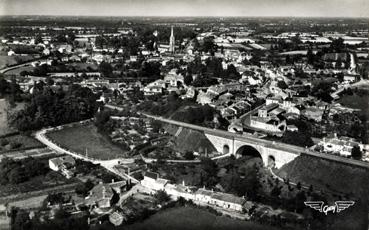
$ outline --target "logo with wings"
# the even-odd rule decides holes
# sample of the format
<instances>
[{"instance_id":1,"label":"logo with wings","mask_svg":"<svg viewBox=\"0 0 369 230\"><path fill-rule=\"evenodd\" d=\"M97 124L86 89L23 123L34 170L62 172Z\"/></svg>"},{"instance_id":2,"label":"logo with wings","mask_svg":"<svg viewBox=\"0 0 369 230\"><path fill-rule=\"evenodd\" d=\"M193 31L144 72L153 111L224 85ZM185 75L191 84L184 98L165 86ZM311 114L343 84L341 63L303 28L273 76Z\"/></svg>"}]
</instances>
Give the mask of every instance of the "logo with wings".
<instances>
[{"instance_id":1,"label":"logo with wings","mask_svg":"<svg viewBox=\"0 0 369 230\"><path fill-rule=\"evenodd\" d=\"M334 205L328 206L330 205L324 205L324 202L322 201L308 201L303 203L305 204L305 205L311 208L320 212L324 212L326 216L330 211L333 213L338 213L354 205L356 203L353 201L336 201Z\"/></svg>"}]
</instances>

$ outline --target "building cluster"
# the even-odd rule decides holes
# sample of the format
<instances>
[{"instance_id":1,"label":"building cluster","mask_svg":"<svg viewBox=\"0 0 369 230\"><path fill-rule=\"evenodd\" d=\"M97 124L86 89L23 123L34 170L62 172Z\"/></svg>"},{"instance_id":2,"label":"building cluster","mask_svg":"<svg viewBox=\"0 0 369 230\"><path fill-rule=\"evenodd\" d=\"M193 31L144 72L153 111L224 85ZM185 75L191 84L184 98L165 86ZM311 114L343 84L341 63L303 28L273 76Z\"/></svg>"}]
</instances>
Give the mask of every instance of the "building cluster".
<instances>
[{"instance_id":1,"label":"building cluster","mask_svg":"<svg viewBox=\"0 0 369 230\"><path fill-rule=\"evenodd\" d=\"M142 185L155 191L163 190L164 191L175 199L182 197L186 200L190 200L197 204L207 206L205 205L215 206L232 211L243 212L243 207L246 202L244 198L233 195L228 193L216 192L212 190L208 190L204 188L197 189L196 187L187 186L183 183L184 184L172 184L167 180L159 177L158 174L150 172L145 172L144 179L140 182Z\"/></svg>"}]
</instances>

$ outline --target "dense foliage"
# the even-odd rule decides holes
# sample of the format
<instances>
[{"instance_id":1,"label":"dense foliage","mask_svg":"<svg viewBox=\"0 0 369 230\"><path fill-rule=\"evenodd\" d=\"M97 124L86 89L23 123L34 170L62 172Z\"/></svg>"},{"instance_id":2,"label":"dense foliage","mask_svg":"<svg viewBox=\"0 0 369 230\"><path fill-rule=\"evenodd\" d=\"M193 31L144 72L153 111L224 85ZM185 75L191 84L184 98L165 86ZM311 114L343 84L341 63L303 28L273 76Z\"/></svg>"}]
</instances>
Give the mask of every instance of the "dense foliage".
<instances>
[{"instance_id":1,"label":"dense foliage","mask_svg":"<svg viewBox=\"0 0 369 230\"><path fill-rule=\"evenodd\" d=\"M75 85L71 85L68 90L64 90L61 88L54 90L48 87L44 87L40 90L35 90L34 93L24 109L13 115L10 119L10 123L20 131L33 130L49 126L54 126L91 118L95 113L98 107L98 105L96 101L97 97L90 89Z\"/></svg>"},{"instance_id":2,"label":"dense foliage","mask_svg":"<svg viewBox=\"0 0 369 230\"><path fill-rule=\"evenodd\" d=\"M0 185L13 184L18 184L26 181L33 177L46 174L49 170L45 164L31 157L22 160L16 161L12 159L8 158L3 158L0 164Z\"/></svg>"}]
</instances>

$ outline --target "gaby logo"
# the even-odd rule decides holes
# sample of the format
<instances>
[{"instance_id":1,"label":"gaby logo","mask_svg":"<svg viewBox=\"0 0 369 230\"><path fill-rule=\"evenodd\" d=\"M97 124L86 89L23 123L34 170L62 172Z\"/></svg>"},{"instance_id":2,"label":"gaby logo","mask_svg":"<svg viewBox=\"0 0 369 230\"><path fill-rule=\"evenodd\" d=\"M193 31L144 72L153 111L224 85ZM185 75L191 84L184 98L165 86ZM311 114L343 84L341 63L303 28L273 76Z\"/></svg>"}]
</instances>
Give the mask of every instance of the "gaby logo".
<instances>
[{"instance_id":1,"label":"gaby logo","mask_svg":"<svg viewBox=\"0 0 369 230\"><path fill-rule=\"evenodd\" d=\"M313 209L326 214L327 216L328 212L330 212L334 213L338 213L354 205L356 203L353 201L336 201L334 205L328 206L330 205L324 205L324 202L322 201L307 201L309 202L304 202L305 205Z\"/></svg>"}]
</instances>

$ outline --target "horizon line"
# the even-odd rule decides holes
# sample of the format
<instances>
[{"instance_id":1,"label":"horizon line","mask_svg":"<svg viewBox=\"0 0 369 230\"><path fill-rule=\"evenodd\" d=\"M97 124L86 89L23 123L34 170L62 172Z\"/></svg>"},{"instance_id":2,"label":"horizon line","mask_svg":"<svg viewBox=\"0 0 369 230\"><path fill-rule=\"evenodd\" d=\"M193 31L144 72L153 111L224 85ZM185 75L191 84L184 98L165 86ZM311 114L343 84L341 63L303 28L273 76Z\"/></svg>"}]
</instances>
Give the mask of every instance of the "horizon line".
<instances>
[{"instance_id":1,"label":"horizon line","mask_svg":"<svg viewBox=\"0 0 369 230\"><path fill-rule=\"evenodd\" d=\"M233 15L228 15L220 16L212 15L206 16L196 15L192 16L180 15L167 15L163 16L157 15L76 15L70 14L72 15L64 14L66 15L59 14L61 15L43 14L2 14L4 15L0 15L0 17L30 17L34 16L41 17L116 17L139 18L147 17L154 18L323 18L332 19L336 18L351 19L369 19L369 16L354 16L356 17L350 16L280 16L282 15L276 16L270 15L259 16Z\"/></svg>"}]
</instances>

